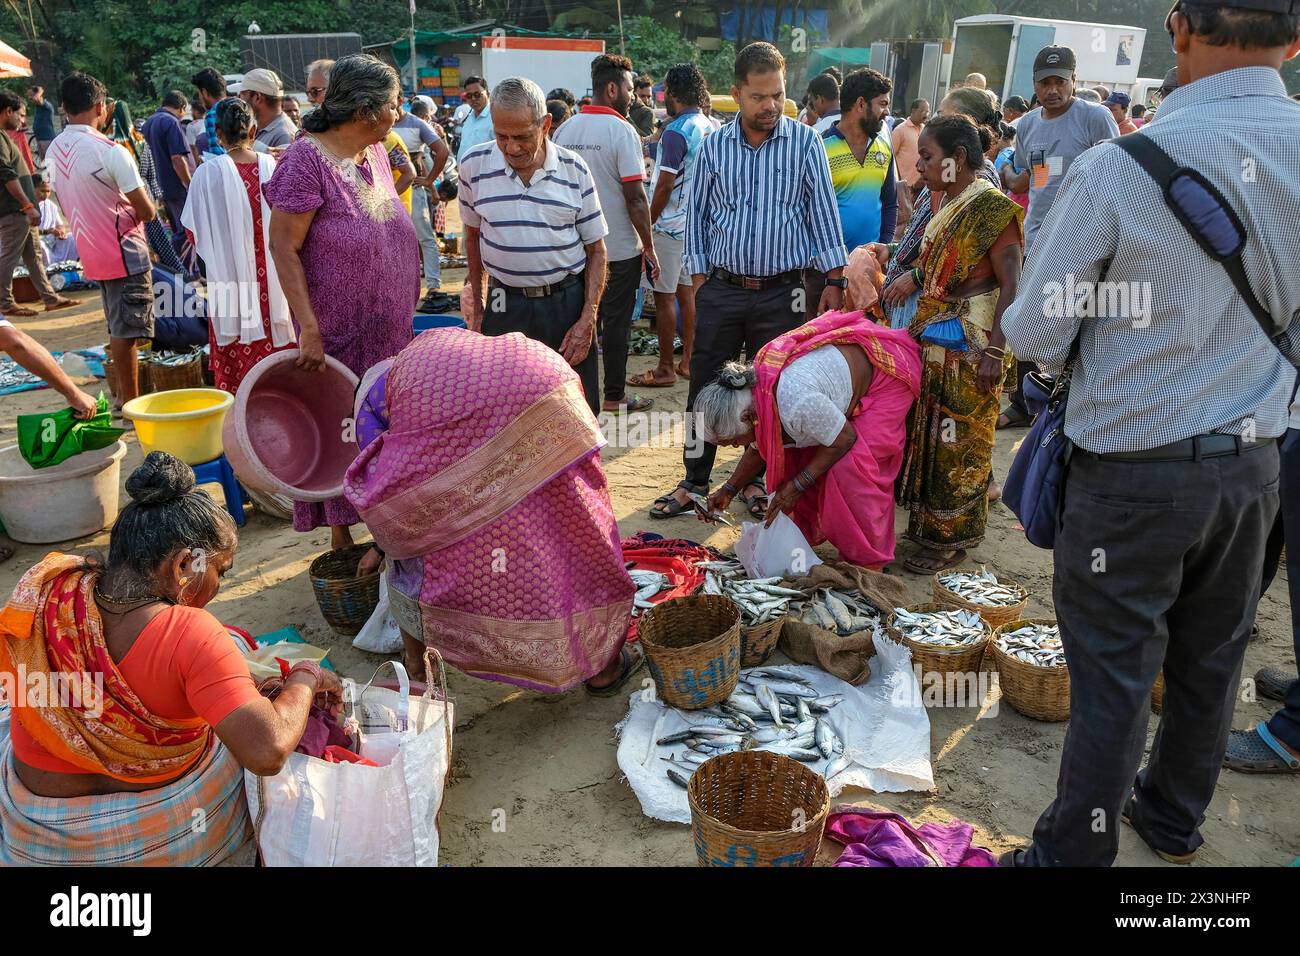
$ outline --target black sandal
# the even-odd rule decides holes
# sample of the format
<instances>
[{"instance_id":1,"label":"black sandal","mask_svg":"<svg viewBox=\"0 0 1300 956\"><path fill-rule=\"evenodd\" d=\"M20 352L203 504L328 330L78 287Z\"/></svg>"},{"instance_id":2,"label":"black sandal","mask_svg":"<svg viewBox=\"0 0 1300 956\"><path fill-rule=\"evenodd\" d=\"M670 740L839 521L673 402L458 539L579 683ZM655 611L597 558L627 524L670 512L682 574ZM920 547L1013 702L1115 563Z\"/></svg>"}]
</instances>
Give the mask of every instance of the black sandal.
<instances>
[{"instance_id":1,"label":"black sandal","mask_svg":"<svg viewBox=\"0 0 1300 956\"><path fill-rule=\"evenodd\" d=\"M683 479L673 491L656 499L648 513L652 519L665 519L675 517L694 510L694 503L690 500L684 503L678 502L674 496L674 492L679 489L683 489L690 493L708 495L708 485L696 485ZM666 510L657 510L656 505L667 505Z\"/></svg>"},{"instance_id":2,"label":"black sandal","mask_svg":"<svg viewBox=\"0 0 1300 956\"><path fill-rule=\"evenodd\" d=\"M768 494L763 479L755 479L746 483L745 488L756 486L763 490L760 494L747 496L742 492L736 495L747 508L750 516L758 520L765 520L768 503Z\"/></svg>"},{"instance_id":3,"label":"black sandal","mask_svg":"<svg viewBox=\"0 0 1300 956\"><path fill-rule=\"evenodd\" d=\"M592 696L599 697L615 697L628 681L642 666L645 660L644 652L636 645L625 645L620 651L620 659L622 668L618 676L611 684L596 688L592 687L589 682L584 684L588 693Z\"/></svg>"}]
</instances>

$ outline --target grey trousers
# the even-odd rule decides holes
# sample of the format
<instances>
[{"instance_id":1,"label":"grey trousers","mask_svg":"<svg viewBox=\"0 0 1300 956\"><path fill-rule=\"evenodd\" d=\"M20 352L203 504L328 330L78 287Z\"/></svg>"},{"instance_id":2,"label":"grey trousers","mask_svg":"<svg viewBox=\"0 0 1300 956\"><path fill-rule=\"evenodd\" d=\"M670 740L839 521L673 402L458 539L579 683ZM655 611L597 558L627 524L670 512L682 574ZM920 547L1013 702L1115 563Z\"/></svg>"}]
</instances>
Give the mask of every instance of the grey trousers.
<instances>
[{"instance_id":1,"label":"grey trousers","mask_svg":"<svg viewBox=\"0 0 1300 956\"><path fill-rule=\"evenodd\" d=\"M433 229L428 189L417 186L412 188L412 217L422 254L425 285L428 290L437 290L440 285L440 255L436 236Z\"/></svg>"},{"instance_id":2,"label":"grey trousers","mask_svg":"<svg viewBox=\"0 0 1300 956\"><path fill-rule=\"evenodd\" d=\"M1038 820L1024 865L1109 866L1118 850L1120 813L1133 789L1138 801L1133 823L1148 843L1168 853L1189 853L1203 842L1198 830L1215 788L1229 734L1246 642L1257 607L1265 543L1279 505L1279 456L1275 442L1246 453L1194 462L1146 463L1099 461L1077 450L1068 475L1062 527L1055 542L1053 595L1071 675L1071 708L1054 801ZM1163 711L1146 768L1139 773L1150 715L1148 694L1163 665L1166 686Z\"/></svg>"},{"instance_id":3,"label":"grey trousers","mask_svg":"<svg viewBox=\"0 0 1300 956\"><path fill-rule=\"evenodd\" d=\"M33 285L40 298L48 305L58 301L59 297L49 282L41 254L38 231L28 221L24 213L0 214L0 313L9 313L17 307L12 290L14 272L20 261L26 266Z\"/></svg>"}]
</instances>

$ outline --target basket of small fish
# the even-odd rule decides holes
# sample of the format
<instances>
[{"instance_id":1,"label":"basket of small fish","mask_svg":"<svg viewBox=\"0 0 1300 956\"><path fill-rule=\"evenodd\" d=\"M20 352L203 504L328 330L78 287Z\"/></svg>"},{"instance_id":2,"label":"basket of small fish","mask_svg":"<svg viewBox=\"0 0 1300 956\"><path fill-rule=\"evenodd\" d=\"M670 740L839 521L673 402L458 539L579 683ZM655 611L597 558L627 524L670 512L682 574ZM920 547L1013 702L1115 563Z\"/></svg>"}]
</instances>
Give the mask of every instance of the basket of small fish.
<instances>
[{"instance_id":1,"label":"basket of small fish","mask_svg":"<svg viewBox=\"0 0 1300 956\"><path fill-rule=\"evenodd\" d=\"M965 673L977 671L992 631L987 622L976 612L949 604L929 602L906 608L897 608L889 619L888 632L893 639L902 643L911 650L914 667L920 666L922 673Z\"/></svg>"},{"instance_id":2,"label":"basket of small fish","mask_svg":"<svg viewBox=\"0 0 1300 956\"><path fill-rule=\"evenodd\" d=\"M1070 686L1069 673L1057 622L1050 619L1021 619L1008 622L995 631L992 646L1000 676L999 681L1003 696L1017 712L1035 719L1054 722L1067 720L1069 716Z\"/></svg>"},{"instance_id":3,"label":"basket of small fish","mask_svg":"<svg viewBox=\"0 0 1300 956\"><path fill-rule=\"evenodd\" d=\"M750 750L722 754L705 761L691 776L687 788L698 865L705 867L813 866L819 848L830 806L829 791L824 778L795 759L772 751Z\"/></svg>"},{"instance_id":4,"label":"basket of small fish","mask_svg":"<svg viewBox=\"0 0 1300 956\"><path fill-rule=\"evenodd\" d=\"M1152 687L1150 707L1152 712L1157 715L1162 714L1165 691L1165 681L1162 670L1158 675Z\"/></svg>"},{"instance_id":5,"label":"basket of small fish","mask_svg":"<svg viewBox=\"0 0 1300 956\"><path fill-rule=\"evenodd\" d=\"M1019 619L1026 607L1029 595L1024 587L1007 579L1000 579L982 565L978 571L966 570L945 570L935 575L932 583L933 601L976 611L994 629L1010 621Z\"/></svg>"},{"instance_id":6,"label":"basket of small fish","mask_svg":"<svg viewBox=\"0 0 1300 956\"><path fill-rule=\"evenodd\" d=\"M199 348L179 353L161 352L153 353L150 359L150 367L151 381L154 391L164 391L187 388L204 388L204 353Z\"/></svg>"},{"instance_id":7,"label":"basket of small fish","mask_svg":"<svg viewBox=\"0 0 1300 956\"><path fill-rule=\"evenodd\" d=\"M806 597L804 592L779 586L781 578L749 579L745 577L745 569L738 560L701 562L696 565L706 571L706 579L700 593L729 597L741 611L741 667L754 667L763 664L776 648L790 603L793 599Z\"/></svg>"},{"instance_id":8,"label":"basket of small fish","mask_svg":"<svg viewBox=\"0 0 1300 956\"><path fill-rule=\"evenodd\" d=\"M736 688L740 673L740 610L731 600L723 596L698 594L670 599L645 610L637 630L659 698L671 706L686 710L706 708L727 699Z\"/></svg>"}]
</instances>

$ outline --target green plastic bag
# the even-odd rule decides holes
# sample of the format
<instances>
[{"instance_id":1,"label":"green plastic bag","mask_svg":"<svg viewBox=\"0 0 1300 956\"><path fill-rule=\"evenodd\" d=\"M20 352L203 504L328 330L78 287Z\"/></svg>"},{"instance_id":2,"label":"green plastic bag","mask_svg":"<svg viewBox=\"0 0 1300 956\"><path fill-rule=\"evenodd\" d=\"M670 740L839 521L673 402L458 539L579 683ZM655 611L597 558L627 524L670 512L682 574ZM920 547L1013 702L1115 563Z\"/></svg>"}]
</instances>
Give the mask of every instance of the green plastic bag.
<instances>
[{"instance_id":1,"label":"green plastic bag","mask_svg":"<svg viewBox=\"0 0 1300 956\"><path fill-rule=\"evenodd\" d=\"M21 455L35 470L54 466L81 452L104 448L116 442L126 430L113 426L107 399L101 391L97 401L97 414L91 420L77 420L71 407L50 413L17 416L17 436Z\"/></svg>"}]
</instances>

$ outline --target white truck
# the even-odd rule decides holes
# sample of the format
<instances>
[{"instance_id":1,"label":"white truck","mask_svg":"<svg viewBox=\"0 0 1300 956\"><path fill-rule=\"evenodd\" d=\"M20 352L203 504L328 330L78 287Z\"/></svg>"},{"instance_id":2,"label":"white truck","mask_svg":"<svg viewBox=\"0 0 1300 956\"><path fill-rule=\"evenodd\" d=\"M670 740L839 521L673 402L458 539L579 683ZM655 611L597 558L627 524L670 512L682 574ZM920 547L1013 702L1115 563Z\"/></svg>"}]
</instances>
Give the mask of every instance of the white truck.
<instances>
[{"instance_id":1,"label":"white truck","mask_svg":"<svg viewBox=\"0 0 1300 956\"><path fill-rule=\"evenodd\" d=\"M531 78L546 92L558 87L567 88L578 98L591 93L591 61L606 51L604 41L599 39L490 35L480 38L482 74L490 89L503 79L514 76Z\"/></svg>"},{"instance_id":2,"label":"white truck","mask_svg":"<svg viewBox=\"0 0 1300 956\"><path fill-rule=\"evenodd\" d=\"M1077 57L1076 82L1081 88L1099 85L1130 93L1137 82L1146 31L1143 27L991 14L958 18L954 23L951 51L944 54L940 96L974 72L985 75L988 88L1003 100L1016 94L1028 100L1033 96L1033 62L1038 52L1049 44L1070 47Z\"/></svg>"}]
</instances>

